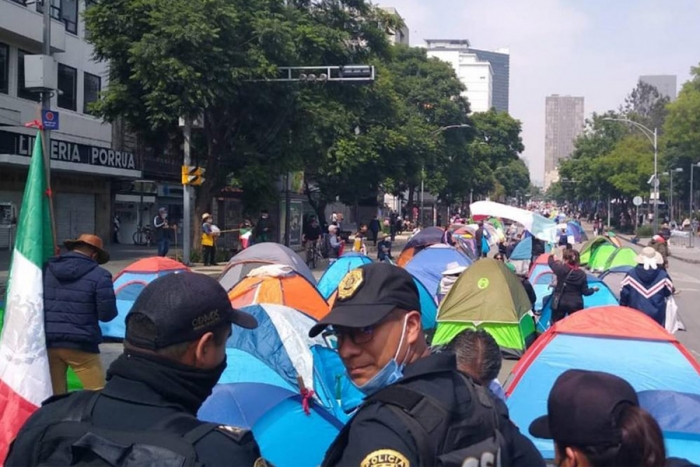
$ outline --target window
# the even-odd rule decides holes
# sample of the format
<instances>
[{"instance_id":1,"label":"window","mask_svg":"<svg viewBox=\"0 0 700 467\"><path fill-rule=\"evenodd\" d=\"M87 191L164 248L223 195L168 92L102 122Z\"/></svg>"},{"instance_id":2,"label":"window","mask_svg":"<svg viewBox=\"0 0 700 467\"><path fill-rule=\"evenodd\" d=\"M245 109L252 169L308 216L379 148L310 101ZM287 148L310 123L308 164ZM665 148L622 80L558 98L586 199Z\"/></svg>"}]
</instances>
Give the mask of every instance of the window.
<instances>
[{"instance_id":1,"label":"window","mask_svg":"<svg viewBox=\"0 0 700 467\"><path fill-rule=\"evenodd\" d=\"M24 59L25 55L32 55L29 53L18 49L17 85L17 96L21 98L39 102L42 94L28 91L25 86L25 80Z\"/></svg>"},{"instance_id":2,"label":"window","mask_svg":"<svg viewBox=\"0 0 700 467\"><path fill-rule=\"evenodd\" d=\"M51 12L50 10L51 17L61 22L61 0L50 0L51 8ZM37 0L36 5L36 11L43 14L43 5L45 0Z\"/></svg>"},{"instance_id":3,"label":"window","mask_svg":"<svg viewBox=\"0 0 700 467\"><path fill-rule=\"evenodd\" d=\"M89 104L95 102L99 99L99 93L101 90L101 77L85 72L84 75L84 94L83 111L85 114L89 114L93 113L90 111Z\"/></svg>"},{"instance_id":4,"label":"window","mask_svg":"<svg viewBox=\"0 0 700 467\"><path fill-rule=\"evenodd\" d=\"M8 94L9 90L9 46L5 44L0 43L0 93Z\"/></svg>"},{"instance_id":5,"label":"window","mask_svg":"<svg viewBox=\"0 0 700 467\"><path fill-rule=\"evenodd\" d=\"M61 15L67 31L74 34L77 34L78 14L78 0L63 0L61 7Z\"/></svg>"},{"instance_id":6,"label":"window","mask_svg":"<svg viewBox=\"0 0 700 467\"><path fill-rule=\"evenodd\" d=\"M62 64L58 64L58 106L65 109L73 110L77 110L77 69Z\"/></svg>"}]
</instances>

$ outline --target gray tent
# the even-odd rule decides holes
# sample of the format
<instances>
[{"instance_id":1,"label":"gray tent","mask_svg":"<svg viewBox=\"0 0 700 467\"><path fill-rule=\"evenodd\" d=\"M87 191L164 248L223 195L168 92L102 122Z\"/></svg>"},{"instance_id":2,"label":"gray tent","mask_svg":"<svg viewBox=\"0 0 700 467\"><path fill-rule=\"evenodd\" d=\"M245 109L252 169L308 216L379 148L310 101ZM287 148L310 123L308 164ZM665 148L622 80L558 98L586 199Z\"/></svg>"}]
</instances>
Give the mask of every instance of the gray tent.
<instances>
[{"instance_id":1,"label":"gray tent","mask_svg":"<svg viewBox=\"0 0 700 467\"><path fill-rule=\"evenodd\" d=\"M262 266L273 264L280 264L289 266L312 283L315 287L316 280L311 271L299 255L287 247L277 243L267 242L253 245L234 256L228 263L218 279L222 286L229 291L243 278L252 270Z\"/></svg>"}]
</instances>

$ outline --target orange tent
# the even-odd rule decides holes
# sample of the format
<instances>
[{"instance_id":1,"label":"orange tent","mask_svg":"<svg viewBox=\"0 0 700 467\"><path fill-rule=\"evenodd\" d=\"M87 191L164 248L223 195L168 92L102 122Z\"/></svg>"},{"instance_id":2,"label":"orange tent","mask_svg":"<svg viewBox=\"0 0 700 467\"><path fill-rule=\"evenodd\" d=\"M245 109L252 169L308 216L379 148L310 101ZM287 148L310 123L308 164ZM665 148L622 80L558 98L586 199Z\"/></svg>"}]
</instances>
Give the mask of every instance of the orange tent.
<instances>
[{"instance_id":1,"label":"orange tent","mask_svg":"<svg viewBox=\"0 0 700 467\"><path fill-rule=\"evenodd\" d=\"M277 265L260 267L250 272L248 276L241 280L228 294L233 306L239 308L253 304L267 303L284 305L300 311L314 319L319 320L326 316L329 311L329 306L315 286L309 282L306 278L293 270Z\"/></svg>"}]
</instances>

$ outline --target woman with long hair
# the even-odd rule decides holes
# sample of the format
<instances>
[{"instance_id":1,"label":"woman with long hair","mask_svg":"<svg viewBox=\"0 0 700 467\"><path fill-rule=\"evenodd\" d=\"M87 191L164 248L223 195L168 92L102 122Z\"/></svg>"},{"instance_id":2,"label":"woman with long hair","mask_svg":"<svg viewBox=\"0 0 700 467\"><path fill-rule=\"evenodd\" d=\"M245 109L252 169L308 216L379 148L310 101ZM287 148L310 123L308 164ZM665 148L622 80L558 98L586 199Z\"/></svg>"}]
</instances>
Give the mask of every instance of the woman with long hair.
<instances>
[{"instance_id":1,"label":"woman with long hair","mask_svg":"<svg viewBox=\"0 0 700 467\"><path fill-rule=\"evenodd\" d=\"M549 255L548 264L556 277L557 283L552 296L552 324L562 319L568 315L580 310L584 308L583 297L591 295L597 291L598 287L589 288L587 278L585 271L580 268L580 256L578 251L574 249L567 249L563 251L563 259L560 261L555 259L554 255Z\"/></svg>"}]
</instances>

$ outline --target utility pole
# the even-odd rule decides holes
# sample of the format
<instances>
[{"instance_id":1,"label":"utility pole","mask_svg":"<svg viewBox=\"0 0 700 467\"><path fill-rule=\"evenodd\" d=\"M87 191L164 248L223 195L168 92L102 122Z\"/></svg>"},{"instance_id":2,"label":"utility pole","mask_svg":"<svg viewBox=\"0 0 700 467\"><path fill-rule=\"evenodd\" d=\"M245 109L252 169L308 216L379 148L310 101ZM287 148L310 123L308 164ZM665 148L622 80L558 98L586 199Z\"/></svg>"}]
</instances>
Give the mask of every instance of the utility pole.
<instances>
[{"instance_id":1,"label":"utility pole","mask_svg":"<svg viewBox=\"0 0 700 467\"><path fill-rule=\"evenodd\" d=\"M191 193L192 187L188 184L183 184L183 218L182 222L183 234L183 263L187 265L190 264L191 234L191 226L192 222L191 217ZM192 119L185 116L183 129L184 149L184 154L183 165L189 167L191 164L191 139ZM177 230L174 234L177 235Z\"/></svg>"},{"instance_id":2,"label":"utility pole","mask_svg":"<svg viewBox=\"0 0 700 467\"><path fill-rule=\"evenodd\" d=\"M51 0L43 0L43 47L42 54L51 57ZM46 150L44 152L45 166L50 168L51 134L50 130L44 129L44 137ZM50 110L51 106L51 101L52 91L47 89L42 92L42 109L46 110ZM47 176L47 186L50 186L50 170Z\"/></svg>"}]
</instances>

